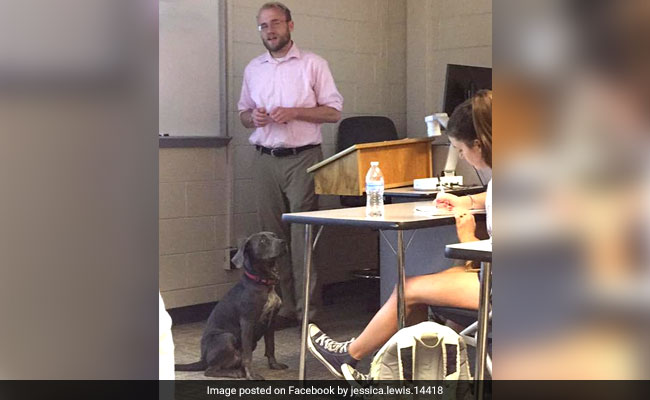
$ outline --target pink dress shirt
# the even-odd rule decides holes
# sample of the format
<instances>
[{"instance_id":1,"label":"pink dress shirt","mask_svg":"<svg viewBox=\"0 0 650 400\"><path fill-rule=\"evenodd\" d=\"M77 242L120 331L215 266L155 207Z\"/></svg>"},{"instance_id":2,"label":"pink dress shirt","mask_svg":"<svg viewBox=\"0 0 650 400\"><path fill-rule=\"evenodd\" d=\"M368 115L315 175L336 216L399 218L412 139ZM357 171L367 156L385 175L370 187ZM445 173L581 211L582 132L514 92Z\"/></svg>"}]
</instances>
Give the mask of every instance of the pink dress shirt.
<instances>
[{"instance_id":1,"label":"pink dress shirt","mask_svg":"<svg viewBox=\"0 0 650 400\"><path fill-rule=\"evenodd\" d=\"M294 42L284 59L276 60L267 52L253 59L245 68L242 88L238 108L240 113L257 108L264 107L268 113L277 107L299 107L310 108L320 106L328 106L342 112L343 98L336 87L327 62L321 57L313 53L300 50ZM249 143L270 148L291 148L322 143L321 124L294 120L284 124L273 123L255 129L249 139Z\"/></svg>"}]
</instances>

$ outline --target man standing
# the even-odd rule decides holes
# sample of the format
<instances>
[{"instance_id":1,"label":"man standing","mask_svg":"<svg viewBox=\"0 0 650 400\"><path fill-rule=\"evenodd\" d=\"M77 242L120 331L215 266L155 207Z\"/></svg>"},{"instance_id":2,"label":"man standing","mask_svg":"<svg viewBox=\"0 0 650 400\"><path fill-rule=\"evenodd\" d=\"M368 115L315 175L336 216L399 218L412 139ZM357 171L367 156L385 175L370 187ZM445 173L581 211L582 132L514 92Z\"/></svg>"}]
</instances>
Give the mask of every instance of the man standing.
<instances>
[{"instance_id":1,"label":"man standing","mask_svg":"<svg viewBox=\"0 0 650 400\"><path fill-rule=\"evenodd\" d=\"M297 325L296 317L301 318L304 303L303 296L304 230L299 226L289 226L281 221L281 213L317 210L318 200L314 190L314 180L305 170L322 160L320 124L325 123L335 123L340 119L343 99L337 90L326 60L312 53L300 50L291 39L294 23L289 9L279 1L263 4L258 13L257 22L263 45L269 51L250 61L246 68L238 107L242 124L246 127L255 129L248 141L256 146L255 175L258 215L262 230L274 232L291 243L290 253L280 261L280 292L283 302L277 323L282 327ZM314 292L316 276L312 269L310 296ZM314 315L315 309L310 305L310 320Z\"/></svg>"}]
</instances>

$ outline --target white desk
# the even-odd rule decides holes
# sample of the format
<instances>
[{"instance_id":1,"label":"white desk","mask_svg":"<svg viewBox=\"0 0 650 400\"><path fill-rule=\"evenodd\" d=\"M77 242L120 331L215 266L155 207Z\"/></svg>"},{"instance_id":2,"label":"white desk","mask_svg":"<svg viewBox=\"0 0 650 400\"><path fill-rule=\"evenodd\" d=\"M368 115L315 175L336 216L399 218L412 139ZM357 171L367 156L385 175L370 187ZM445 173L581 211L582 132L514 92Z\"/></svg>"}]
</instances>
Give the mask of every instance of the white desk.
<instances>
[{"instance_id":1,"label":"white desk","mask_svg":"<svg viewBox=\"0 0 650 400\"><path fill-rule=\"evenodd\" d=\"M483 398L481 381L485 379L485 367L487 351L488 318L490 305L491 277L492 249L492 239L479 241L447 245L445 249L445 255L450 258L481 261L481 274L478 319L477 342L476 366L475 379L480 382L477 392L477 398Z\"/></svg>"},{"instance_id":2,"label":"white desk","mask_svg":"<svg viewBox=\"0 0 650 400\"><path fill-rule=\"evenodd\" d=\"M313 225L341 225L376 229L381 230L397 230L397 247L396 251L398 266L397 303L398 329L404 328L406 316L404 297L405 268L404 263L405 251L402 231L454 224L454 216L449 214L432 216L415 213L415 208L422 205L431 206L432 201L415 202L391 204L385 206L384 216L379 218L370 218L365 216L365 207L361 207L283 214L282 218L283 222L305 224L305 247L303 311L299 373L299 379L304 381L305 373L305 363L309 302L310 272L312 261L312 252L315 245L313 238ZM484 213L484 210L471 210L475 214Z\"/></svg>"}]
</instances>

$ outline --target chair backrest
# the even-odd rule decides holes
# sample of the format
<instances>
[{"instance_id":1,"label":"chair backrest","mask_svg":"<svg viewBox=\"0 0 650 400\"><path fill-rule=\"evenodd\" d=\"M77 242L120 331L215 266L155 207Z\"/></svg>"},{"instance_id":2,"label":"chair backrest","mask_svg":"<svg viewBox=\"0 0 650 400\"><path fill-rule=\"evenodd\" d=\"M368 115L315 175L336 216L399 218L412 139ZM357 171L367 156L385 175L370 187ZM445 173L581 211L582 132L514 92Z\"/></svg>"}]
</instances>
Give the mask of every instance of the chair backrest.
<instances>
[{"instance_id":1,"label":"chair backrest","mask_svg":"<svg viewBox=\"0 0 650 400\"><path fill-rule=\"evenodd\" d=\"M336 151L337 153L355 144L376 142L394 140L398 139L397 131L395 126L391 119L381 116L363 116L361 117L352 117L344 119L339 125L337 135ZM365 195L360 196L340 196L341 205L345 207L354 207L366 205Z\"/></svg>"},{"instance_id":2,"label":"chair backrest","mask_svg":"<svg viewBox=\"0 0 650 400\"><path fill-rule=\"evenodd\" d=\"M398 139L397 131L395 125L389 118L381 116L363 116L361 117L352 117L344 119L340 124L338 128L337 138L336 151L339 152L355 144L385 141Z\"/></svg>"}]
</instances>

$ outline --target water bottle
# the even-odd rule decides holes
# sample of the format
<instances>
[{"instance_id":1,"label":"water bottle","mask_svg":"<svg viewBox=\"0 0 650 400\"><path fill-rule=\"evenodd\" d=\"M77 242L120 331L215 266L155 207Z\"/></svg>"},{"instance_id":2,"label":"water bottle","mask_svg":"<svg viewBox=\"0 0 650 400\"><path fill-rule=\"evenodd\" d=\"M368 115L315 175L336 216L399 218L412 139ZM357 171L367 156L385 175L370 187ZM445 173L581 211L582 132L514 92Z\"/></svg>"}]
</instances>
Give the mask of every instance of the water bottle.
<instances>
[{"instance_id":1,"label":"water bottle","mask_svg":"<svg viewBox=\"0 0 650 400\"><path fill-rule=\"evenodd\" d=\"M367 197L366 212L366 217L382 217L384 214L384 203L383 199L384 189L384 178L379 166L379 162L373 161L369 170L366 176L366 193Z\"/></svg>"}]
</instances>

